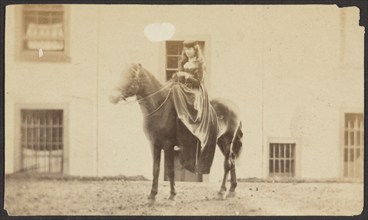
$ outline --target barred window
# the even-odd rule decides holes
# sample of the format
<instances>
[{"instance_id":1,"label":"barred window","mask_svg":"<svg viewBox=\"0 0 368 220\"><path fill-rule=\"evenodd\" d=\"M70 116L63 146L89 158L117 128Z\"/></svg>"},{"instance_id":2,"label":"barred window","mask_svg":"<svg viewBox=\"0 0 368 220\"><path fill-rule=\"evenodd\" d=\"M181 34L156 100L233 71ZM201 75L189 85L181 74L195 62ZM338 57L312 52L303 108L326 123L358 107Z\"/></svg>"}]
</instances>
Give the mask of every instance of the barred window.
<instances>
[{"instance_id":1,"label":"barred window","mask_svg":"<svg viewBox=\"0 0 368 220\"><path fill-rule=\"evenodd\" d=\"M295 151L296 144L294 143L270 143L269 146L269 176L272 177L295 177L295 160L296 156Z\"/></svg>"},{"instance_id":2,"label":"barred window","mask_svg":"<svg viewBox=\"0 0 368 220\"><path fill-rule=\"evenodd\" d=\"M361 114L355 113L346 113L345 116L344 137L343 154L343 173L344 177L349 178L354 178L363 179L363 165L364 159L363 161L364 150L363 145L364 147L364 115L360 113Z\"/></svg>"},{"instance_id":3,"label":"barred window","mask_svg":"<svg viewBox=\"0 0 368 220\"><path fill-rule=\"evenodd\" d=\"M41 110L21 109L21 138L22 160L22 170L30 170L38 172L62 172L63 162L64 135L63 110Z\"/></svg>"}]
</instances>

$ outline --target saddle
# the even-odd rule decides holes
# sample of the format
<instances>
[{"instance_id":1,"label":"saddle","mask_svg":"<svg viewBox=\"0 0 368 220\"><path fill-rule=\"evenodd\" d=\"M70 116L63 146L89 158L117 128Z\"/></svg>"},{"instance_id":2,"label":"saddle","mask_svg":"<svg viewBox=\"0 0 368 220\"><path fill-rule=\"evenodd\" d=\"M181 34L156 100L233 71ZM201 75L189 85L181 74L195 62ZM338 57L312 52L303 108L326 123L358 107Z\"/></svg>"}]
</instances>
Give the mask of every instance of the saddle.
<instances>
[{"instance_id":1,"label":"saddle","mask_svg":"<svg viewBox=\"0 0 368 220\"><path fill-rule=\"evenodd\" d=\"M173 103L178 116L176 123L177 124L176 135L178 143L177 143L181 150L180 153L180 161L182 166L191 172L201 174L209 174L212 164L216 147L217 138L219 130L216 113L209 102L204 106L209 109L202 113L199 119L194 116L199 113L194 108L192 100L194 98L191 92L186 91L187 87L184 85L179 85L172 88Z\"/></svg>"}]
</instances>

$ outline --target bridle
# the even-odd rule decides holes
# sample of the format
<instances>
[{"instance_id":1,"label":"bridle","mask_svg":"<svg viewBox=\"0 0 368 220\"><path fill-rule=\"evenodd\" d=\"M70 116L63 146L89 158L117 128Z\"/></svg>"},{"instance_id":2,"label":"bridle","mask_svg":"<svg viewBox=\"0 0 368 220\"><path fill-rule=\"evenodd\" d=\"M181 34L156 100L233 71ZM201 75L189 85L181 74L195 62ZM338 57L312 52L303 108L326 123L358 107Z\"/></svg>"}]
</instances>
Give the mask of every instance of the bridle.
<instances>
[{"instance_id":1,"label":"bridle","mask_svg":"<svg viewBox=\"0 0 368 220\"><path fill-rule=\"evenodd\" d=\"M148 95L141 98L130 101L127 101L127 97L125 97L122 93L120 96L118 101L124 100L126 102L123 104L128 104L137 102L140 103L145 100L154 96L168 87L169 87L173 84L171 83L167 83L159 89L152 93ZM134 94L137 98L137 95L139 92L141 88L140 85L139 76L141 73L141 64L138 64L138 69L130 68L135 74L135 75L132 80L132 84L131 87L138 87L137 92L138 93ZM146 115L143 116L146 117L147 117L153 114L162 108L163 105L165 104L169 97L171 92L171 87L166 97L162 103L154 110L153 111Z\"/></svg>"},{"instance_id":2,"label":"bridle","mask_svg":"<svg viewBox=\"0 0 368 220\"><path fill-rule=\"evenodd\" d=\"M141 69L141 64L138 64L138 67L136 71L134 68L130 67L132 68L130 68L135 74L133 78L132 80L131 78L132 84L132 85L129 86L133 88L135 87L139 87L136 94L133 95L137 95L138 92L140 88L139 85L139 76ZM129 103L138 101L139 100L127 101L127 98L129 97L124 96L124 94L120 94L118 102L122 100L126 101L125 102L125 104L129 104Z\"/></svg>"}]
</instances>

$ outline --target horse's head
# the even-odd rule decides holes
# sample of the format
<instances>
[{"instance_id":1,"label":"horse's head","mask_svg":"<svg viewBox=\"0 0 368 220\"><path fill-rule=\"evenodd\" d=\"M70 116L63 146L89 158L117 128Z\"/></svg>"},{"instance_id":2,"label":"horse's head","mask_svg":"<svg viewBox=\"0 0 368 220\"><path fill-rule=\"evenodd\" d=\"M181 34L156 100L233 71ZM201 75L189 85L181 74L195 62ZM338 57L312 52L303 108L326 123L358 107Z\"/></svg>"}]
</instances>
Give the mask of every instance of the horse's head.
<instances>
[{"instance_id":1,"label":"horse's head","mask_svg":"<svg viewBox=\"0 0 368 220\"><path fill-rule=\"evenodd\" d=\"M121 78L118 84L114 90L113 89L113 94L111 94L109 98L111 103L115 104L122 100L126 101L126 98L131 97L137 95L137 94L139 90L139 76L141 73L141 68L142 68L141 64L131 63L133 64L130 64L123 70L121 74Z\"/></svg>"}]
</instances>

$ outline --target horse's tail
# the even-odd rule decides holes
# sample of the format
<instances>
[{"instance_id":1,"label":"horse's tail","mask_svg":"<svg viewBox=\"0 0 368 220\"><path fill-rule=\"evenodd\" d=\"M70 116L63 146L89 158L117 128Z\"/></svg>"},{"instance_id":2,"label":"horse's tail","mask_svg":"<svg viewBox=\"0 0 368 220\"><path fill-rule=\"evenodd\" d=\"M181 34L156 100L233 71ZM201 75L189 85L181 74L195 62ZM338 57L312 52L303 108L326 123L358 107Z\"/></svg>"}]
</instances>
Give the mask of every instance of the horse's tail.
<instances>
[{"instance_id":1,"label":"horse's tail","mask_svg":"<svg viewBox=\"0 0 368 220\"><path fill-rule=\"evenodd\" d=\"M242 139L243 137L242 126L242 122L240 121L234 138L232 151L236 159L237 158L240 156L240 155L242 151L243 145Z\"/></svg>"}]
</instances>

